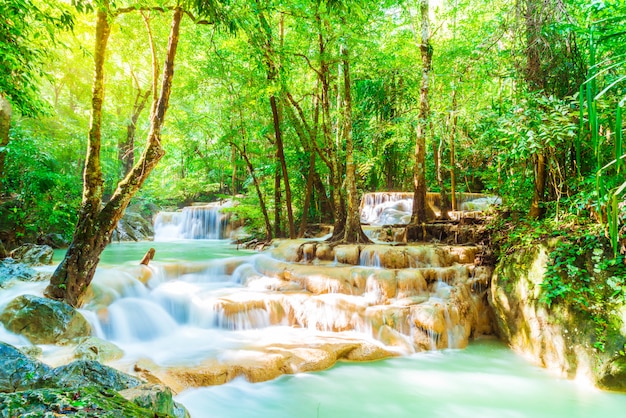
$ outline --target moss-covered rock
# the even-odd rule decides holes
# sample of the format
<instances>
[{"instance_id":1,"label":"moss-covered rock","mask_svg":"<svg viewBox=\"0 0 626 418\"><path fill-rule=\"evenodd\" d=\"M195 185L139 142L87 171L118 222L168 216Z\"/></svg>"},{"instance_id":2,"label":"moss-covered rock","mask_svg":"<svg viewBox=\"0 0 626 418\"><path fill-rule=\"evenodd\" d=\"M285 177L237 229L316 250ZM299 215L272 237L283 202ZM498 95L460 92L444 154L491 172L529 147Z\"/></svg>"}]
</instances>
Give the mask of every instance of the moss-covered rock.
<instances>
[{"instance_id":1,"label":"moss-covered rock","mask_svg":"<svg viewBox=\"0 0 626 418\"><path fill-rule=\"evenodd\" d=\"M607 362L603 368L597 383L599 387L604 389L615 390L626 392L626 356L620 355Z\"/></svg>"},{"instance_id":2,"label":"moss-covered rock","mask_svg":"<svg viewBox=\"0 0 626 418\"><path fill-rule=\"evenodd\" d=\"M188 418L189 414L183 406L173 401L171 390L167 386L146 384L142 380L91 360L80 360L54 369L26 355L15 347L0 342L0 417L21 417L25 416L50 417L70 415L80 417L159 417Z\"/></svg>"},{"instance_id":3,"label":"moss-covered rock","mask_svg":"<svg viewBox=\"0 0 626 418\"><path fill-rule=\"evenodd\" d=\"M559 240L551 240L529 248L521 249L500 259L492 278L489 302L492 306L498 335L515 350L532 359L540 365L556 371L569 378L584 377L603 389L626 391L626 362L620 357L615 359L617 353L624 348L626 338L618 310L619 306L607 303L602 309L596 307L594 313L582 309L565 297L553 297L547 304L546 285L547 276L555 273L547 271ZM576 260L568 260L571 266L588 264L589 254L582 252ZM590 276L585 285L599 279L593 276L598 273L591 270Z\"/></svg>"},{"instance_id":4,"label":"moss-covered rock","mask_svg":"<svg viewBox=\"0 0 626 418\"><path fill-rule=\"evenodd\" d=\"M140 386L120 391L120 395L141 407L148 409L157 413L176 417L177 418L188 418L190 413L181 405L175 402L173 399L171 390L167 387L163 385L153 384L145 384Z\"/></svg>"},{"instance_id":5,"label":"moss-covered rock","mask_svg":"<svg viewBox=\"0 0 626 418\"><path fill-rule=\"evenodd\" d=\"M115 418L125 417L142 418L167 417L172 415L161 414L139 406L123 397L113 390L105 388L92 386L73 389L65 389L45 388L4 394L0 394L0 417L49 417L68 416L98 418L106 417Z\"/></svg>"},{"instance_id":6,"label":"moss-covered rock","mask_svg":"<svg viewBox=\"0 0 626 418\"><path fill-rule=\"evenodd\" d=\"M33 344L63 344L75 338L91 335L91 327L84 317L77 310L65 303L32 295L22 295L10 302L0 316L0 320L9 331L26 336Z\"/></svg>"}]
</instances>

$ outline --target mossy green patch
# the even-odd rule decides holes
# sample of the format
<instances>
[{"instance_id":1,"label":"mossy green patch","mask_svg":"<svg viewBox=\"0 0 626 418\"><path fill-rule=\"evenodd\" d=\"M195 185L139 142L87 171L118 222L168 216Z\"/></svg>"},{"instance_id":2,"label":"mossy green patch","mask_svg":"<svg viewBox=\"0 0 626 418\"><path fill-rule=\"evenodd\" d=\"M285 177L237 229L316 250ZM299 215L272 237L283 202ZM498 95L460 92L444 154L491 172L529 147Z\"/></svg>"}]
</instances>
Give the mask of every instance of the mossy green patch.
<instances>
[{"instance_id":1,"label":"mossy green patch","mask_svg":"<svg viewBox=\"0 0 626 418\"><path fill-rule=\"evenodd\" d=\"M62 415L80 417L109 417L113 418L126 417L144 417L148 418L161 417L166 418L170 415L160 414L141 407L127 400L112 390L93 386L73 390L63 389L38 389L4 394L0 394L0 416L7 417L52 417Z\"/></svg>"}]
</instances>

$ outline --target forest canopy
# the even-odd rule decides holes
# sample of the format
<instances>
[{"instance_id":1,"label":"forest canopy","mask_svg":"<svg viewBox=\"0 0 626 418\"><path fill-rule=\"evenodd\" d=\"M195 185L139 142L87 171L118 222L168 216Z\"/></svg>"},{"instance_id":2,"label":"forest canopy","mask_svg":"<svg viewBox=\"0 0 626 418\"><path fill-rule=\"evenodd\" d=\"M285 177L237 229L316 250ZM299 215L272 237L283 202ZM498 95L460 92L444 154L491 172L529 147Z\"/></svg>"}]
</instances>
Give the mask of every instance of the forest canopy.
<instances>
[{"instance_id":1,"label":"forest canopy","mask_svg":"<svg viewBox=\"0 0 626 418\"><path fill-rule=\"evenodd\" d=\"M182 16L168 111L159 138L165 153L133 200L140 207L175 207L194 202L237 196L237 213L259 236L294 236L308 223L331 223L346 213L346 182L353 166L356 195L369 191L413 191L417 139L422 136L425 184L429 192L484 192L501 196L505 207L522 217L566 219L576 216L607 227L617 252L624 211L623 126L621 112L626 96L626 4L622 1L422 1L264 1L78 1L0 0L0 93L3 105L0 114L0 166L3 222L15 225L16 235L3 241L35 240L51 232L72 236L83 197L83 171L92 114L96 12L105 8L110 34L104 60L101 136L102 201L115 195L117 185L145 150L155 98L161 88L153 74L162 75L173 11L180 8Z\"/></svg>"}]
</instances>

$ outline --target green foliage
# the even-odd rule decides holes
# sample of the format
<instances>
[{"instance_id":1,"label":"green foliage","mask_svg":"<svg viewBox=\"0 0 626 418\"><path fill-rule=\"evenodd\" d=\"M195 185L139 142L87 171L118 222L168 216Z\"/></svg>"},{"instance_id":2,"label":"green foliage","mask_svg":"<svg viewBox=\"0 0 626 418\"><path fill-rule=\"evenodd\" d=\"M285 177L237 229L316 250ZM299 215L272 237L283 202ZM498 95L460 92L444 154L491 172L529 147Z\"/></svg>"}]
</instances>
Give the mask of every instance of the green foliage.
<instances>
[{"instance_id":1,"label":"green foliage","mask_svg":"<svg viewBox=\"0 0 626 418\"><path fill-rule=\"evenodd\" d=\"M51 232L60 233L67 238L71 238L81 195L80 179L74 175L75 169L70 162L62 162L50 151L46 151L47 138L38 137L18 126L12 132L13 139L7 147L7 164L3 187L11 194L12 198L7 204L10 208L7 221L14 227L19 234L32 240Z\"/></svg>"},{"instance_id":2,"label":"green foliage","mask_svg":"<svg viewBox=\"0 0 626 418\"><path fill-rule=\"evenodd\" d=\"M40 92L40 79L46 76L45 65L51 44L57 43L57 31L72 28L74 22L74 18L68 6L56 1L20 0L0 0L0 73L0 93L10 101L16 109L26 116L36 116L48 111L48 106L42 98Z\"/></svg>"},{"instance_id":3,"label":"green foliage","mask_svg":"<svg viewBox=\"0 0 626 418\"><path fill-rule=\"evenodd\" d=\"M554 304L562 304L569 306L590 318L596 326L596 340L593 346L600 351L604 351L606 340L606 332L611 321L610 312L616 307L623 305L626 301L626 266L622 254L611 258L606 243L595 234L565 237L560 239L549 256L549 261L541 287L543 291L540 299L550 307Z\"/></svg>"}]
</instances>

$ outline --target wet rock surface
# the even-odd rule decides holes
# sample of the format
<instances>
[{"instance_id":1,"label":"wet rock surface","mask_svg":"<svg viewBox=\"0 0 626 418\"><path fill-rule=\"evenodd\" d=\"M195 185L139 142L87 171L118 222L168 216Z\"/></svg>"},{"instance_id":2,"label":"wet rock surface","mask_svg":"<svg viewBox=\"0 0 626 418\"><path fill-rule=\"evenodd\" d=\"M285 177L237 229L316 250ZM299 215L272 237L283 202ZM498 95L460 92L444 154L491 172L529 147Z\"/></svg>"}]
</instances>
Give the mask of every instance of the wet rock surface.
<instances>
[{"instance_id":1,"label":"wet rock surface","mask_svg":"<svg viewBox=\"0 0 626 418\"><path fill-rule=\"evenodd\" d=\"M5 288L10 287L13 281L42 281L48 279L49 275L39 272L25 264L16 261L11 258L0 260L0 288Z\"/></svg>"},{"instance_id":2,"label":"wet rock surface","mask_svg":"<svg viewBox=\"0 0 626 418\"><path fill-rule=\"evenodd\" d=\"M80 342L73 351L75 359L94 360L105 362L117 360L123 357L124 352L119 347L112 343L97 337L87 337Z\"/></svg>"},{"instance_id":3,"label":"wet rock surface","mask_svg":"<svg viewBox=\"0 0 626 418\"><path fill-rule=\"evenodd\" d=\"M9 256L19 262L33 266L47 265L52 264L52 259L55 251L49 245L24 244L11 251Z\"/></svg>"},{"instance_id":4,"label":"wet rock surface","mask_svg":"<svg viewBox=\"0 0 626 418\"><path fill-rule=\"evenodd\" d=\"M45 377L46 385L52 387L78 387L94 385L106 387L117 391L138 386L143 383L139 379L92 360L77 360L68 364L56 368L49 372Z\"/></svg>"},{"instance_id":5,"label":"wet rock surface","mask_svg":"<svg viewBox=\"0 0 626 418\"><path fill-rule=\"evenodd\" d=\"M4 393L27 389L39 386L44 377L52 368L35 359L25 354L12 345L0 342L0 392Z\"/></svg>"},{"instance_id":6,"label":"wet rock surface","mask_svg":"<svg viewBox=\"0 0 626 418\"><path fill-rule=\"evenodd\" d=\"M371 245L345 245L332 247L325 243L289 240L280 242L271 250L236 266L233 279L244 288L224 289L216 298L201 302L211 306L216 327L235 331L256 330L261 333L243 347L227 349L217 357L210 357L190 365L160 365L148 358L138 360L134 365L135 371L147 381L164 383L176 391L191 387L223 384L241 376L251 382L266 381L285 374L327 369L339 361L368 361L426 350L446 348L463 348L476 336L492 333L491 319L486 296L492 268L473 264L481 249L477 246L410 245L406 246ZM268 327L283 326L292 331L274 335Z\"/></svg>"},{"instance_id":7,"label":"wet rock surface","mask_svg":"<svg viewBox=\"0 0 626 418\"><path fill-rule=\"evenodd\" d=\"M77 310L64 303L45 298L32 295L24 295L16 298L8 304L0 316L0 321L8 330L27 337L34 344L63 344L75 338L88 336L91 332L91 326Z\"/></svg>"},{"instance_id":8,"label":"wet rock surface","mask_svg":"<svg viewBox=\"0 0 626 418\"><path fill-rule=\"evenodd\" d=\"M118 223L112 235L111 239L113 242L118 241L139 241L151 239L154 235L152 223L139 213L128 209Z\"/></svg>"}]
</instances>

